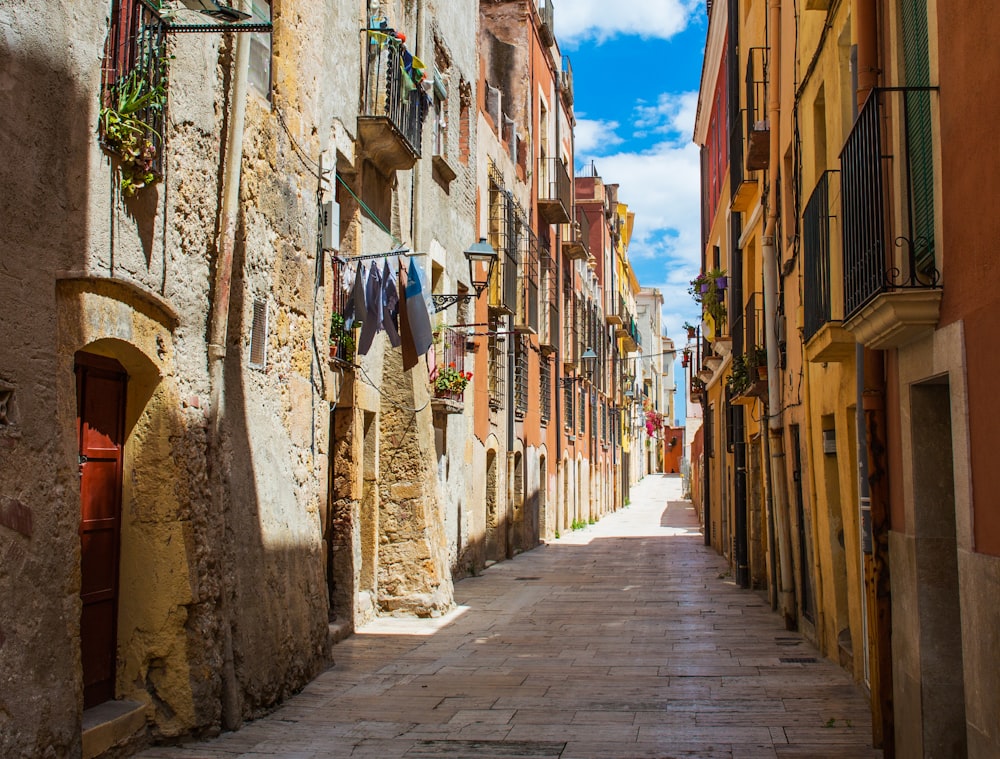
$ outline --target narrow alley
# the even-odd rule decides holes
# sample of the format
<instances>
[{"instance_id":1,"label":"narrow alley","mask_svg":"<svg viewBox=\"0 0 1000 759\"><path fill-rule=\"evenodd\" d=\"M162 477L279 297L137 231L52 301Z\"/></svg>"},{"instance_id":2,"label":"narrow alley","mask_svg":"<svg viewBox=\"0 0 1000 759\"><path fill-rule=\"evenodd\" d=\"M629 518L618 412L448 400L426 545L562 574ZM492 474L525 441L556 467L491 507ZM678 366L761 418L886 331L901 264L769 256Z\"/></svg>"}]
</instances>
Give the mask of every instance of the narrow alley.
<instances>
[{"instance_id":1,"label":"narrow alley","mask_svg":"<svg viewBox=\"0 0 1000 759\"><path fill-rule=\"evenodd\" d=\"M150 749L140 755L149 759L368 757L506 757L578 759L817 757L881 757L871 746L870 713L864 696L845 671L823 658L796 633L787 632L761 595L738 589L727 573L725 561L704 544L692 506L681 498L681 477L653 475L633 487L631 506L455 585L459 608L443 620L382 619L333 648L334 665L271 715L208 742Z\"/></svg>"}]
</instances>

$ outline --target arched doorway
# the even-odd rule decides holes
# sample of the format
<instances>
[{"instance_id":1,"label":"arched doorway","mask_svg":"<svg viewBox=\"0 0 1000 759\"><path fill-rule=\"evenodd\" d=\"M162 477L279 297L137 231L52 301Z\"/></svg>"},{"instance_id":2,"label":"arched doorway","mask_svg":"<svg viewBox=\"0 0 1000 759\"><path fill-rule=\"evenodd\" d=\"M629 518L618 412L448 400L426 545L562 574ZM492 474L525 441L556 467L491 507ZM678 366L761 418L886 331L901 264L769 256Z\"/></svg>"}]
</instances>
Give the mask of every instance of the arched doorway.
<instances>
[{"instance_id":1,"label":"arched doorway","mask_svg":"<svg viewBox=\"0 0 1000 759\"><path fill-rule=\"evenodd\" d=\"M502 559L505 548L499 539L499 511L497 479L498 473L496 450L488 450L486 464L486 491L485 504L486 508L485 521L486 555L487 560L496 561Z\"/></svg>"}]
</instances>

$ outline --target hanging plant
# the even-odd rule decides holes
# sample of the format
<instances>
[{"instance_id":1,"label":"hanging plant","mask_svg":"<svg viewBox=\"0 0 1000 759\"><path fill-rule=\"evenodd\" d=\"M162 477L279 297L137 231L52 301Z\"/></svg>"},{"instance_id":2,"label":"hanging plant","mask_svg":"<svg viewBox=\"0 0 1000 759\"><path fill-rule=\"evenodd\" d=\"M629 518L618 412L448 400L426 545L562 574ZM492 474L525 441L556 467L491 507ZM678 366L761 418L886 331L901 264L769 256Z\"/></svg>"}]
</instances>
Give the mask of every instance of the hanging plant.
<instances>
[{"instance_id":1,"label":"hanging plant","mask_svg":"<svg viewBox=\"0 0 1000 759\"><path fill-rule=\"evenodd\" d=\"M109 151L117 155L121 192L126 197L132 197L140 189L154 183L160 179L154 168L162 136L147 120L152 115L162 112L166 102L166 60L163 60L158 76L151 77L155 82L151 82L147 71L137 68L117 81L110 89L108 96L109 105L100 109L100 128L102 145Z\"/></svg>"},{"instance_id":2,"label":"hanging plant","mask_svg":"<svg viewBox=\"0 0 1000 759\"><path fill-rule=\"evenodd\" d=\"M710 316L720 334L726 324L727 314L724 299L724 295L728 279L724 269L714 269L701 274L690 282L689 291L695 301L703 306L704 311Z\"/></svg>"}]
</instances>

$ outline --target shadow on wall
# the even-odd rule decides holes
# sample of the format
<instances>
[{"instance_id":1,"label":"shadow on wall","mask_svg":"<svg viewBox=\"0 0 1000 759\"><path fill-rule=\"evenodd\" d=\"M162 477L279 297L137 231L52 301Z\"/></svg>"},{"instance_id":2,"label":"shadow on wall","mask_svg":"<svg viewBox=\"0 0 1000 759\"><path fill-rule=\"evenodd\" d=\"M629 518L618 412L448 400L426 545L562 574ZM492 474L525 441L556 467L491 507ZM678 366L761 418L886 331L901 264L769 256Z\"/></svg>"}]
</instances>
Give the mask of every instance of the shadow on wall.
<instances>
[{"instance_id":1,"label":"shadow on wall","mask_svg":"<svg viewBox=\"0 0 1000 759\"><path fill-rule=\"evenodd\" d=\"M6 607L0 623L0 648L5 684L0 694L0 756L71 756L78 733L80 709L77 696L79 598L71 589L78 586L77 574L79 497L75 454L60 444L74 429L65 412L75 413L73 398L60 397L54 272L82 267L87 248L88 156L92 150L93 126L87 114L96 113L96 103L78 87L79 72L71 69L61 46L14 34L31 11L21 3L0 9L0 301L0 389L7 411L0 415L0 594Z\"/></svg>"},{"instance_id":2,"label":"shadow on wall","mask_svg":"<svg viewBox=\"0 0 1000 759\"><path fill-rule=\"evenodd\" d=\"M220 570L226 574L223 587L230 589L224 601L232 628L233 657L238 691L239 719L256 718L301 688L326 666L328 633L327 596L319 516L300 502L308 488L308 475L300 488L294 471L296 451L281 418L272 412L279 399L249 401L246 390L279 394L265 373L260 382L251 375L240 346L242 335L249 333L243 316L252 311L248 284L245 280L246 246L239 241L234 252L232 299L230 306L221 448L210 457L213 466L221 467L214 480L224 482L224 548ZM237 241L246 239L245 229L238 230Z\"/></svg>"}]
</instances>

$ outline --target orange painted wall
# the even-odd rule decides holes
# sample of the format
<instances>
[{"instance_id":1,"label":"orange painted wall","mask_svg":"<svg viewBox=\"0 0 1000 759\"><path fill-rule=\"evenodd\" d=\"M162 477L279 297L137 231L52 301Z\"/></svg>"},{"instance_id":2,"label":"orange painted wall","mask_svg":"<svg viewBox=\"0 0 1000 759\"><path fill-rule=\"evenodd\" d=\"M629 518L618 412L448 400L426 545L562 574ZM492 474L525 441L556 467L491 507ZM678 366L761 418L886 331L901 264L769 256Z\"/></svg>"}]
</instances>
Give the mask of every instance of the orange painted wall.
<instances>
[{"instance_id":1,"label":"orange painted wall","mask_svg":"<svg viewBox=\"0 0 1000 759\"><path fill-rule=\"evenodd\" d=\"M984 94L984 74L1000 70L1000 55L995 42L1000 32L1000 16L991 0L951 0L938 16L942 186L942 220L943 255L946 265L941 325L964 319L966 353L975 551L1000 556L1000 500L994 495L1000 491L1000 470L992 454L998 419L995 389L1000 370L1000 352L994 348L1000 341L1000 291L994 285L1000 272L996 245L1000 235L1000 216L997 212L997 193L982 189L995 187L1000 155L997 126L1000 121L1000 100Z\"/></svg>"}]
</instances>

